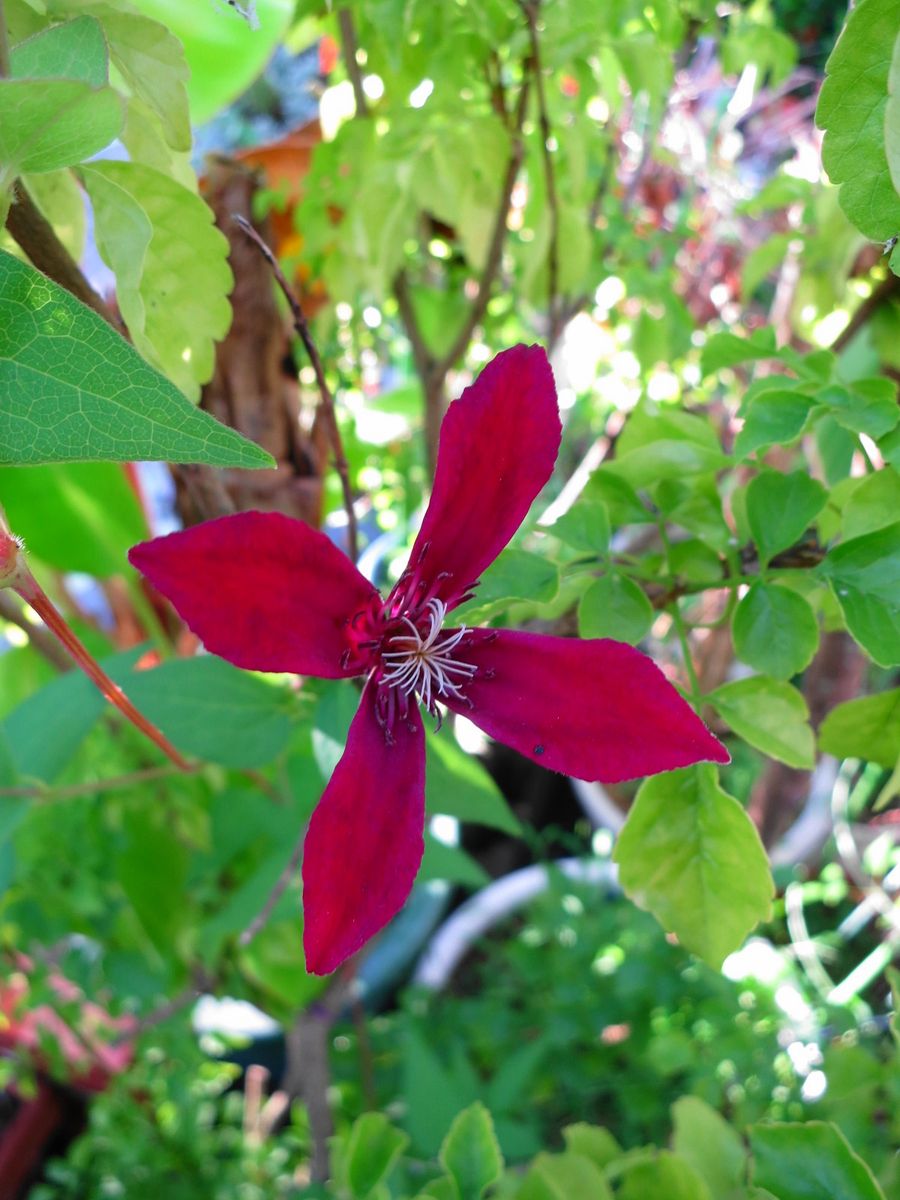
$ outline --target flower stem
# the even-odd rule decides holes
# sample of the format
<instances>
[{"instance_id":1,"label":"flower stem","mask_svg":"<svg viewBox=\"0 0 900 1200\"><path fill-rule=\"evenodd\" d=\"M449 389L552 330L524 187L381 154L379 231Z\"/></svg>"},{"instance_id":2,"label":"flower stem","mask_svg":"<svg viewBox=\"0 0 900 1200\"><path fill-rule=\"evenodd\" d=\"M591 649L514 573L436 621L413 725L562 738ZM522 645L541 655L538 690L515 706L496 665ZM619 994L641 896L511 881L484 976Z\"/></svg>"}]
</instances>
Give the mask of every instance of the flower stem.
<instances>
[{"instance_id":1,"label":"flower stem","mask_svg":"<svg viewBox=\"0 0 900 1200\"><path fill-rule=\"evenodd\" d=\"M19 570L11 586L38 614L84 672L100 690L101 694L147 737L182 771L191 772L194 768L152 723L138 711L119 686L110 679L60 614L27 567L20 562Z\"/></svg>"}]
</instances>

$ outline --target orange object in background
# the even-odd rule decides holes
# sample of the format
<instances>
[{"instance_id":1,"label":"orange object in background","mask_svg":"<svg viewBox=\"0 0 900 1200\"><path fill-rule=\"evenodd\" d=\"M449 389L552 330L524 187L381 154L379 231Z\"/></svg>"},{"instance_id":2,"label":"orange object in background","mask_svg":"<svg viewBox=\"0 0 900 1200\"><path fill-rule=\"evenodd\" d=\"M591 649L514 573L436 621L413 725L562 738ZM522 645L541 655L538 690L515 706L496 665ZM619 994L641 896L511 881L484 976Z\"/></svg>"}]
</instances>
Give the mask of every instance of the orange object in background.
<instances>
[{"instance_id":1,"label":"orange object in background","mask_svg":"<svg viewBox=\"0 0 900 1200\"><path fill-rule=\"evenodd\" d=\"M244 165L257 169L263 176L265 187L285 196L284 208L273 207L268 215L275 238L274 250L280 259L293 257L303 249L303 239L295 224L295 210L303 195L303 183L309 171L314 149L323 140L320 122L316 119L291 131L275 141L233 152L233 158ZM321 281L311 279L310 269L302 263L294 273L294 281L307 318L316 314L326 302L327 294Z\"/></svg>"}]
</instances>

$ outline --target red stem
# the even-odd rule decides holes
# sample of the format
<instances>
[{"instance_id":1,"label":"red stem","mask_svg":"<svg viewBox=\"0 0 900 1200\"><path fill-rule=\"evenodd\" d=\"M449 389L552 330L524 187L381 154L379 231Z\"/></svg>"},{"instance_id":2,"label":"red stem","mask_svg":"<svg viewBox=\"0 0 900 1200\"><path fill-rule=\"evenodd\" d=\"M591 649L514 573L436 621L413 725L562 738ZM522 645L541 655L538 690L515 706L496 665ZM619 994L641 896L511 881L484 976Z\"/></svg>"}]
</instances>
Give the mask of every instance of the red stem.
<instances>
[{"instance_id":1,"label":"red stem","mask_svg":"<svg viewBox=\"0 0 900 1200\"><path fill-rule=\"evenodd\" d=\"M27 568L20 570L17 578L12 585L19 594L38 614L47 626L65 647L77 664L96 685L104 697L122 713L133 725L158 746L161 751L182 771L191 772L194 768L153 724L137 710L118 685L114 683L93 658L88 650L70 628Z\"/></svg>"}]
</instances>

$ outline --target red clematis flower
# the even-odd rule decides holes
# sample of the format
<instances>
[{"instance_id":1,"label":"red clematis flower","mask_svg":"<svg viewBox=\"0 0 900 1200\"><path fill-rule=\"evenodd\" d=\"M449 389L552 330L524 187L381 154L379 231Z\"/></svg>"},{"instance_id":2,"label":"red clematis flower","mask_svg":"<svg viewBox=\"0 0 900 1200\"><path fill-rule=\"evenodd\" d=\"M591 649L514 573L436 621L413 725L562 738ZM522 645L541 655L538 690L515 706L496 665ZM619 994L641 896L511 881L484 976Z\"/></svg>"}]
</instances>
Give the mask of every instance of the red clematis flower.
<instances>
[{"instance_id":1,"label":"red clematis flower","mask_svg":"<svg viewBox=\"0 0 900 1200\"><path fill-rule=\"evenodd\" d=\"M311 972L330 973L387 923L408 897L423 854L425 742L418 701L434 715L438 702L467 717L489 734L548 768L587 780L618 781L707 761L728 762L728 753L648 657L617 641L568 639L504 630L444 628L446 615L470 595L480 575L510 540L552 472L562 434L550 365L540 347L518 346L497 356L449 409L442 427L433 493L407 567L386 601L325 535L281 514L248 512L215 520L132 548L130 560L172 604L210 650L240 667L333 678L367 676L344 753L309 823L303 857L306 961Z\"/></svg>"}]
</instances>

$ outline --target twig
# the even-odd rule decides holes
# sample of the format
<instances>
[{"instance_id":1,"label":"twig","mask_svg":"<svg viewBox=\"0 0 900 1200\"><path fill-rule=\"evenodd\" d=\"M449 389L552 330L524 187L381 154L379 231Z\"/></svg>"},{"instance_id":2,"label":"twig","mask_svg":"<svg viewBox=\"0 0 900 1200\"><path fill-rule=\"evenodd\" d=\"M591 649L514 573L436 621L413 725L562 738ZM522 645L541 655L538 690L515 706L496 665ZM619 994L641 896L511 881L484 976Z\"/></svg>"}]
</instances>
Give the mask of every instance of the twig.
<instances>
[{"instance_id":1,"label":"twig","mask_svg":"<svg viewBox=\"0 0 900 1200\"><path fill-rule=\"evenodd\" d=\"M487 257L477 286L477 290L464 323L446 354L435 365L434 374L443 380L467 348L476 327L484 316L501 262L502 251L507 229L507 221L513 188L524 158L524 143L522 132L527 105L530 79L526 76L521 85L512 132L512 145L498 200Z\"/></svg>"},{"instance_id":2,"label":"twig","mask_svg":"<svg viewBox=\"0 0 900 1200\"><path fill-rule=\"evenodd\" d=\"M552 133L549 119L542 71L537 24L537 16L540 0L520 0L520 5L528 26L539 121L546 193L550 222L550 238L548 252L548 345L554 346L560 334L559 287L559 207L556 187L553 155L550 148Z\"/></svg>"},{"instance_id":3,"label":"twig","mask_svg":"<svg viewBox=\"0 0 900 1200\"><path fill-rule=\"evenodd\" d=\"M357 115L365 117L369 115L369 108L357 57L358 46L352 13L346 6L338 9L338 21L346 70L352 86L357 111Z\"/></svg>"},{"instance_id":4,"label":"twig","mask_svg":"<svg viewBox=\"0 0 900 1200\"><path fill-rule=\"evenodd\" d=\"M152 767L122 775L58 788L36 785L26 785L0 788L0 798L25 798L46 801L64 800L104 792L125 789L141 783L172 777L176 772L170 767Z\"/></svg>"},{"instance_id":5,"label":"twig","mask_svg":"<svg viewBox=\"0 0 900 1200\"><path fill-rule=\"evenodd\" d=\"M856 309L847 325L828 347L832 352L838 354L844 349L858 332L871 318L883 302L900 290L900 277L890 273Z\"/></svg>"},{"instance_id":6,"label":"twig","mask_svg":"<svg viewBox=\"0 0 900 1200\"><path fill-rule=\"evenodd\" d=\"M14 201L10 208L6 223L8 231L34 266L97 313L118 332L124 334L124 328L98 293L91 287L75 261L57 236L52 226L40 211L20 180L15 187Z\"/></svg>"},{"instance_id":7,"label":"twig","mask_svg":"<svg viewBox=\"0 0 900 1200\"><path fill-rule=\"evenodd\" d=\"M238 941L239 946L247 946L265 926L299 866L302 855L305 834L299 838L288 862L282 870L275 882L263 907L239 936Z\"/></svg>"},{"instance_id":8,"label":"twig","mask_svg":"<svg viewBox=\"0 0 900 1200\"><path fill-rule=\"evenodd\" d=\"M336 417L333 398L325 378L324 369L299 300L287 280L271 249L247 220L239 214L234 214L232 219L258 248L266 260L290 308L295 330L304 346L315 374L320 397L320 410L324 417L332 449L336 469L340 478L348 526L348 548L350 558L355 562L358 556L358 536L347 462Z\"/></svg>"}]
</instances>

